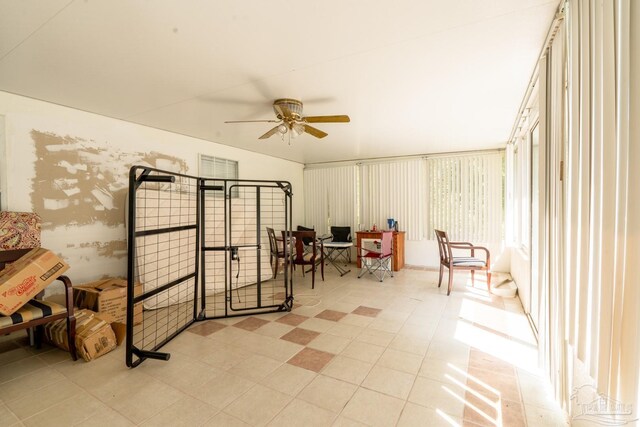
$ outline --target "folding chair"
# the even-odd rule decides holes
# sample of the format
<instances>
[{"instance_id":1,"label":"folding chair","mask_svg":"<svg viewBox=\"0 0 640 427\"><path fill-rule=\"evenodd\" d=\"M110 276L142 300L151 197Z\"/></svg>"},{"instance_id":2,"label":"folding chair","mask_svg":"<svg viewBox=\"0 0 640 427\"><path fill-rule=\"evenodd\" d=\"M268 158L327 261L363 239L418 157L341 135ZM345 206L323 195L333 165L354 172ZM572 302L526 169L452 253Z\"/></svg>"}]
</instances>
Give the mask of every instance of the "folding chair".
<instances>
[{"instance_id":1,"label":"folding chair","mask_svg":"<svg viewBox=\"0 0 640 427\"><path fill-rule=\"evenodd\" d=\"M360 262L361 268L358 278L362 277L366 271L372 274L382 282L386 274L393 278L393 273L391 268L392 248L392 241L393 231L381 231L381 239L361 239L361 246L357 248L359 253L357 255Z\"/></svg>"},{"instance_id":2,"label":"folding chair","mask_svg":"<svg viewBox=\"0 0 640 427\"><path fill-rule=\"evenodd\" d=\"M341 258L347 263L351 263L351 250L352 246L351 226L330 226L331 234L332 238L331 243L344 243L344 245L336 245L333 251L335 254L334 260L337 261ZM346 243L351 243L351 245L346 245Z\"/></svg>"},{"instance_id":3,"label":"folding chair","mask_svg":"<svg viewBox=\"0 0 640 427\"><path fill-rule=\"evenodd\" d=\"M341 277L350 272L351 270L347 268L348 265L351 261L351 250L353 246L352 239L351 241L350 227L339 227L331 226L331 241L324 241L325 260L337 270Z\"/></svg>"}]
</instances>

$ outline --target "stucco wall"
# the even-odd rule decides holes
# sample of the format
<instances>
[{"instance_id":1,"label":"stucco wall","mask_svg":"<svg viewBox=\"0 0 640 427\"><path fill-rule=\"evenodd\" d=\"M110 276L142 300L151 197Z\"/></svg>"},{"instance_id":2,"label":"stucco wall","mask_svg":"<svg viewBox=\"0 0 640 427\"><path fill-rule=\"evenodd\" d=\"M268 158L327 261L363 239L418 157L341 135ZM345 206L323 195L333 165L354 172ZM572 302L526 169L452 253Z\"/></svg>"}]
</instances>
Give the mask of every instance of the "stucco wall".
<instances>
[{"instance_id":1,"label":"stucco wall","mask_svg":"<svg viewBox=\"0 0 640 427\"><path fill-rule=\"evenodd\" d=\"M125 198L128 187L128 172L131 165L146 164L162 169L198 175L198 155L203 154L238 160L240 179L288 180L293 184L293 223L302 223L304 217L303 192L303 165L297 163L210 142L6 93L0 91L0 182L2 210L37 212L43 219L42 244L60 255L72 266L68 273L75 284L108 276L122 276L126 275Z\"/></svg>"}]
</instances>

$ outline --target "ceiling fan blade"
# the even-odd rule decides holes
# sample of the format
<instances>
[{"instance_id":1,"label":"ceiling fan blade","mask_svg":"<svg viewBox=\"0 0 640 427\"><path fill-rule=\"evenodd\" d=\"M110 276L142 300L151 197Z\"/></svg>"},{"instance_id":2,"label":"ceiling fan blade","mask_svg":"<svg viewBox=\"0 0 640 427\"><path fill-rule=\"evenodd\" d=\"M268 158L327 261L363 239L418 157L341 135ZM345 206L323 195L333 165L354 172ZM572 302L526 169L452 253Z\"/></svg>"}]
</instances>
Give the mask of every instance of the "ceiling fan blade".
<instances>
[{"instance_id":1,"label":"ceiling fan blade","mask_svg":"<svg viewBox=\"0 0 640 427\"><path fill-rule=\"evenodd\" d=\"M241 120L237 121L226 121L223 123L277 123L280 121L276 120Z\"/></svg>"},{"instance_id":2,"label":"ceiling fan blade","mask_svg":"<svg viewBox=\"0 0 640 427\"><path fill-rule=\"evenodd\" d=\"M347 123L351 121L348 115L332 115L330 116L308 116L304 118L304 121L310 123Z\"/></svg>"},{"instance_id":3,"label":"ceiling fan blade","mask_svg":"<svg viewBox=\"0 0 640 427\"><path fill-rule=\"evenodd\" d=\"M259 139L266 139L278 132L278 127L280 126L276 126L258 138Z\"/></svg>"},{"instance_id":4,"label":"ceiling fan blade","mask_svg":"<svg viewBox=\"0 0 640 427\"><path fill-rule=\"evenodd\" d=\"M316 128L312 127L308 125L304 125L305 132L317 138L323 138L327 136L328 134Z\"/></svg>"}]
</instances>

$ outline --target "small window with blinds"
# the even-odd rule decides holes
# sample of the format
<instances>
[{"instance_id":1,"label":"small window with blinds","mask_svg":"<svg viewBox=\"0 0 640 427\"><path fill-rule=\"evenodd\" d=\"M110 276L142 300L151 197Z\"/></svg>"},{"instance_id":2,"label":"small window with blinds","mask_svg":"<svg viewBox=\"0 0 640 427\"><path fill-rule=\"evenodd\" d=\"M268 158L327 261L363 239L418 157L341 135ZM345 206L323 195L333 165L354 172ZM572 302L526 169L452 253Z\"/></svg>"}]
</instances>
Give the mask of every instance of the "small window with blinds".
<instances>
[{"instance_id":1,"label":"small window with blinds","mask_svg":"<svg viewBox=\"0 0 640 427\"><path fill-rule=\"evenodd\" d=\"M200 154L199 171L199 176L203 178L223 179L230 180L238 180L238 161ZM232 197L238 197L237 190L232 193Z\"/></svg>"},{"instance_id":2,"label":"small window with blinds","mask_svg":"<svg viewBox=\"0 0 640 427\"><path fill-rule=\"evenodd\" d=\"M205 178L228 179L238 179L238 161L204 155L200 154L200 165L199 176Z\"/></svg>"},{"instance_id":3,"label":"small window with blinds","mask_svg":"<svg viewBox=\"0 0 640 427\"><path fill-rule=\"evenodd\" d=\"M428 217L429 237L434 238L433 228L446 231L451 239L457 241L486 242L494 242L503 240L504 202L504 152L497 153L434 157L427 159L428 189Z\"/></svg>"}]
</instances>

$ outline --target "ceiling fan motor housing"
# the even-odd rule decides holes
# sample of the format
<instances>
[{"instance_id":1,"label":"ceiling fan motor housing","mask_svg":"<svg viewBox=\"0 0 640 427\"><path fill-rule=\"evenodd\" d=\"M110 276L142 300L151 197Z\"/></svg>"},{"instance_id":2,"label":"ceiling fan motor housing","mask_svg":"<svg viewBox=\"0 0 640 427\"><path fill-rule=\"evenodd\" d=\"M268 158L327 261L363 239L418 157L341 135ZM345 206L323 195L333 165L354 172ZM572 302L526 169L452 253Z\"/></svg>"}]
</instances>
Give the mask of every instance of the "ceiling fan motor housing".
<instances>
[{"instance_id":1,"label":"ceiling fan motor housing","mask_svg":"<svg viewBox=\"0 0 640 427\"><path fill-rule=\"evenodd\" d=\"M298 100L287 98L276 99L273 103L273 109L278 120L258 120L228 121L224 123L261 122L277 123L279 124L258 138L261 139L266 139L277 133L283 135L289 133L295 137L306 133L318 138L323 138L329 135L325 132L309 125L309 123L346 123L350 122L349 116L345 115L315 116L303 116L303 103Z\"/></svg>"},{"instance_id":2,"label":"ceiling fan motor housing","mask_svg":"<svg viewBox=\"0 0 640 427\"><path fill-rule=\"evenodd\" d=\"M298 121L302 119L302 115L303 105L300 101L294 99L285 98L281 99L274 100L274 110L278 119L282 120L285 119L292 119ZM275 107L277 105L285 112L288 110L292 115L289 117L282 116Z\"/></svg>"}]
</instances>

